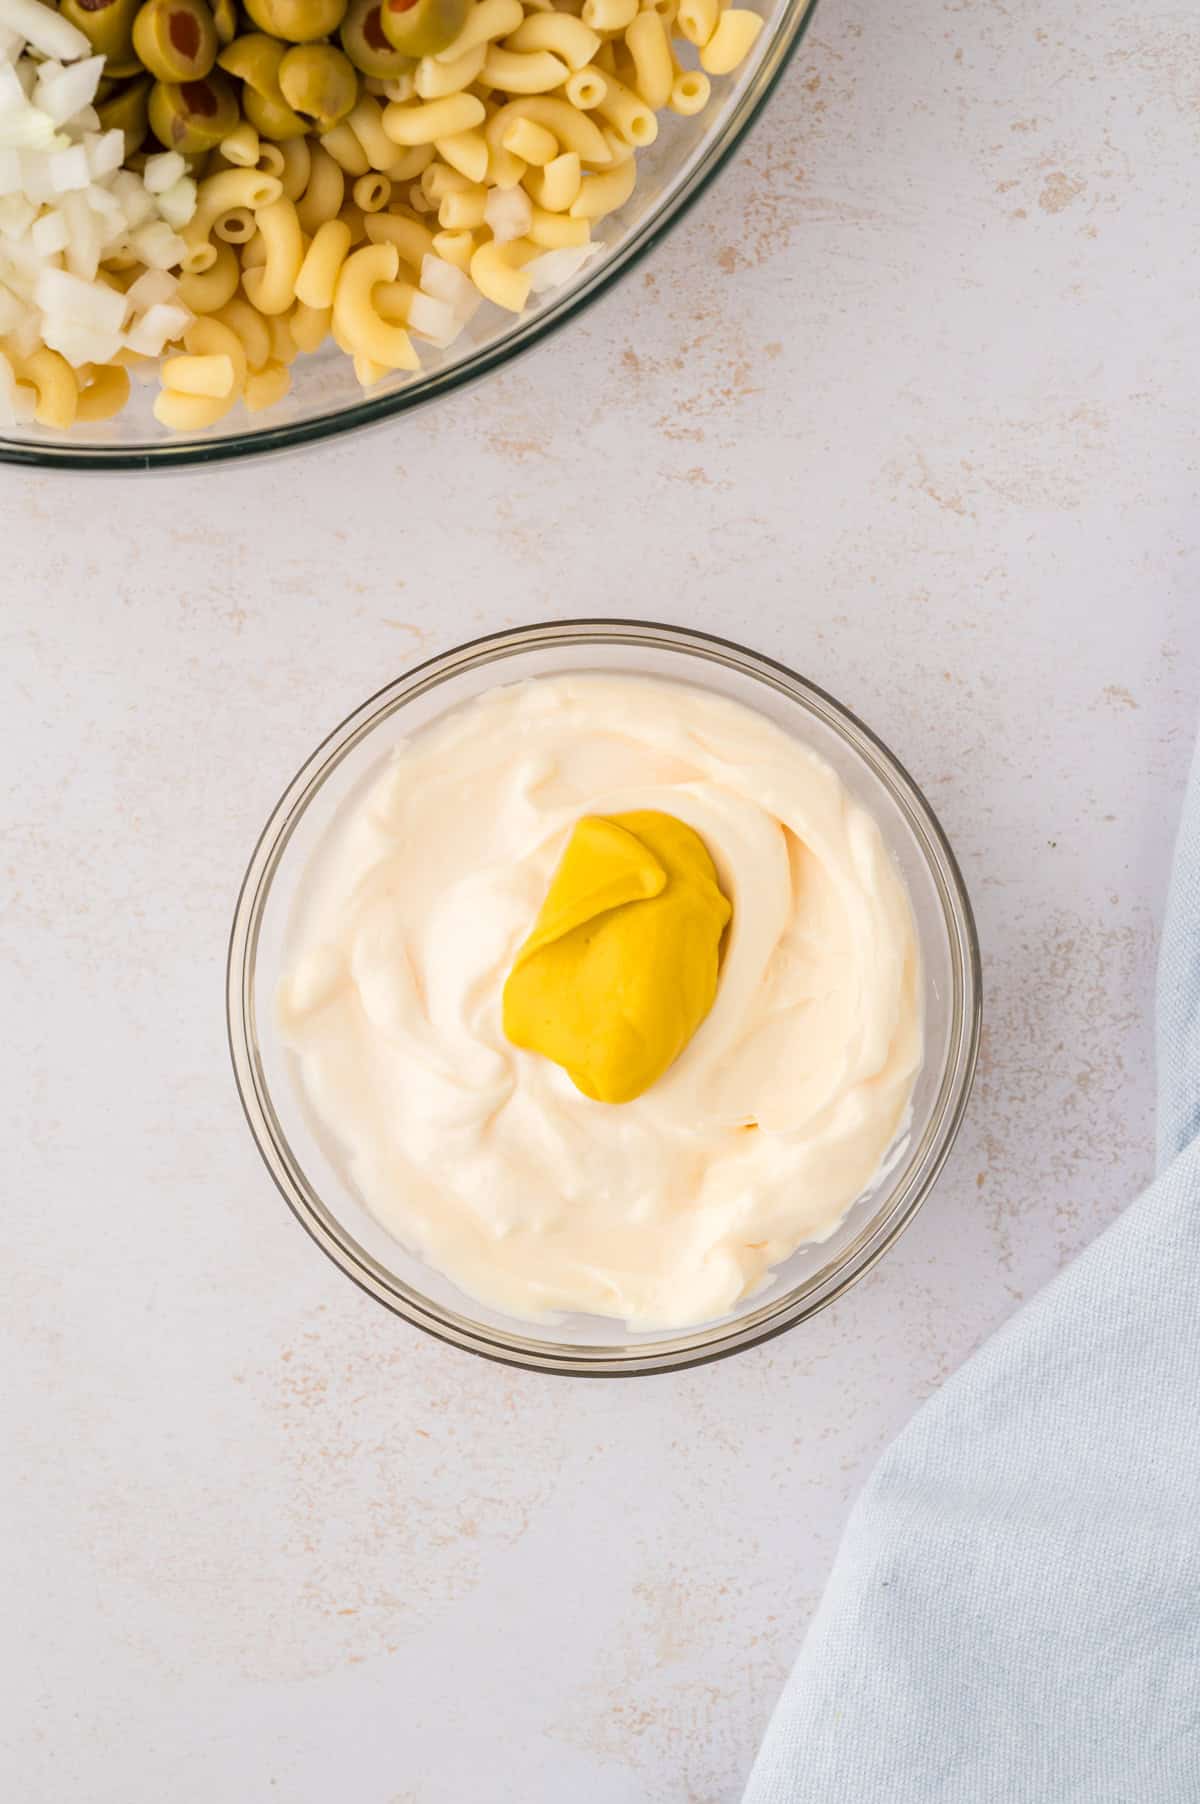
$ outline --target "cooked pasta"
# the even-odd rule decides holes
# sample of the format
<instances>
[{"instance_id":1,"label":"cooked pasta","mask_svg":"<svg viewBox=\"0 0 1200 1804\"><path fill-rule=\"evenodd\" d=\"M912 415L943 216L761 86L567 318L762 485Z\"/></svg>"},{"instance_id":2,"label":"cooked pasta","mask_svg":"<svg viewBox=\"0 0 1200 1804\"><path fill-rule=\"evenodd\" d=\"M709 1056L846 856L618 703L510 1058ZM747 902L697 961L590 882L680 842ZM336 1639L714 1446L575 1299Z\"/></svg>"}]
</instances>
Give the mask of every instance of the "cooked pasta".
<instances>
[{"instance_id":1,"label":"cooked pasta","mask_svg":"<svg viewBox=\"0 0 1200 1804\"><path fill-rule=\"evenodd\" d=\"M284 313L295 299L295 285L303 260L303 237L295 205L289 200L281 198L257 211L258 234L265 246L266 256L261 269L244 271L242 281L248 299L261 313L272 315Z\"/></svg>"},{"instance_id":2,"label":"cooked pasta","mask_svg":"<svg viewBox=\"0 0 1200 1804\"><path fill-rule=\"evenodd\" d=\"M333 320L335 329L354 354L363 356L387 369L417 370L421 365L404 327L386 321L373 305L372 292L377 283L395 281L399 265L398 253L393 245L368 245L354 253L344 264L339 275L333 303Z\"/></svg>"},{"instance_id":3,"label":"cooked pasta","mask_svg":"<svg viewBox=\"0 0 1200 1804\"><path fill-rule=\"evenodd\" d=\"M297 204L297 214L303 231L311 238L325 221L336 217L343 203L345 188L345 176L341 167L322 145L317 145L312 152L308 184Z\"/></svg>"},{"instance_id":4,"label":"cooked pasta","mask_svg":"<svg viewBox=\"0 0 1200 1804\"><path fill-rule=\"evenodd\" d=\"M217 399L226 399L233 393L235 382L234 364L230 356L224 353L206 354L185 353L166 358L161 367L161 378L166 386L181 394Z\"/></svg>"},{"instance_id":5,"label":"cooked pasta","mask_svg":"<svg viewBox=\"0 0 1200 1804\"><path fill-rule=\"evenodd\" d=\"M583 20L565 12L538 12L528 14L518 28L506 40L504 48L521 52L546 51L553 53L573 72L581 69L591 62L601 45L602 39Z\"/></svg>"},{"instance_id":6,"label":"cooked pasta","mask_svg":"<svg viewBox=\"0 0 1200 1804\"><path fill-rule=\"evenodd\" d=\"M702 68L708 75L722 75L730 73L744 60L759 36L763 23L762 16L748 10L730 7L722 12L713 33L701 51L700 58Z\"/></svg>"},{"instance_id":7,"label":"cooked pasta","mask_svg":"<svg viewBox=\"0 0 1200 1804\"><path fill-rule=\"evenodd\" d=\"M414 341L447 347L482 300L519 314L535 292L557 285L594 250L593 229L628 203L638 184L638 152L656 141L662 115L698 115L710 101L713 78L731 73L752 50L764 23L756 11L713 0L471 0L456 38L398 72L388 50L316 123L295 113L279 87L270 38L260 34L250 52L264 63L253 106L200 165L194 214L179 231L185 248L176 293L192 318L162 355L155 418L176 431L203 431L240 401L252 413L275 405L288 393L291 361L333 341L365 387L421 367ZM108 418L130 391L126 351L115 362L76 372L54 351L13 362L39 420L54 425ZM143 265L123 245L99 277L124 292Z\"/></svg>"},{"instance_id":8,"label":"cooked pasta","mask_svg":"<svg viewBox=\"0 0 1200 1804\"><path fill-rule=\"evenodd\" d=\"M309 245L295 279L293 292L294 298L310 309L321 310L332 307L338 276L351 247L352 234L349 226L340 219L332 219L322 224Z\"/></svg>"}]
</instances>

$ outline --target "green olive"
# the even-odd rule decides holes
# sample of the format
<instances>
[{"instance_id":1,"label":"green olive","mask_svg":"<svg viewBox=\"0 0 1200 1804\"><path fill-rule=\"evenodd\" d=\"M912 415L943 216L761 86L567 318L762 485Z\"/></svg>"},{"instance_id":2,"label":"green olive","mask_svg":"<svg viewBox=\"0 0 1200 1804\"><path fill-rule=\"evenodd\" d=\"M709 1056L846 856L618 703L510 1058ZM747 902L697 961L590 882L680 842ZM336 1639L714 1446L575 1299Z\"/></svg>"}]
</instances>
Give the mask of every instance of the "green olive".
<instances>
[{"instance_id":1,"label":"green olive","mask_svg":"<svg viewBox=\"0 0 1200 1804\"><path fill-rule=\"evenodd\" d=\"M466 17L468 0L382 0L380 22L385 36L396 49L414 57L435 55L446 48L459 35Z\"/></svg>"},{"instance_id":2,"label":"green olive","mask_svg":"<svg viewBox=\"0 0 1200 1804\"><path fill-rule=\"evenodd\" d=\"M87 37L95 52L104 54L110 64L118 67L106 67L106 73L112 77L120 72L119 66L132 60L132 28L141 0L60 0L59 11Z\"/></svg>"},{"instance_id":3,"label":"green olive","mask_svg":"<svg viewBox=\"0 0 1200 1804\"><path fill-rule=\"evenodd\" d=\"M241 101L244 114L262 137L277 142L306 134L312 123L293 110L284 99L279 82L279 72L289 47L278 39L262 33L252 33L240 37L219 53L219 66L243 82Z\"/></svg>"},{"instance_id":4,"label":"green olive","mask_svg":"<svg viewBox=\"0 0 1200 1804\"><path fill-rule=\"evenodd\" d=\"M237 35L238 20L236 0L213 0L212 11L217 37L221 45L229 45Z\"/></svg>"},{"instance_id":5,"label":"green olive","mask_svg":"<svg viewBox=\"0 0 1200 1804\"><path fill-rule=\"evenodd\" d=\"M150 92L148 110L150 127L163 147L189 155L214 148L238 125L239 110L232 86L215 71L204 79L177 84L156 82Z\"/></svg>"},{"instance_id":6,"label":"green olive","mask_svg":"<svg viewBox=\"0 0 1200 1804\"><path fill-rule=\"evenodd\" d=\"M346 10L347 0L243 0L244 10L259 29L290 42L299 43L317 40L337 31Z\"/></svg>"},{"instance_id":7,"label":"green olive","mask_svg":"<svg viewBox=\"0 0 1200 1804\"><path fill-rule=\"evenodd\" d=\"M311 119L319 132L328 131L353 109L358 95L358 78L352 64L343 52L327 44L295 46L287 52L280 65L278 78L283 100L296 112Z\"/></svg>"},{"instance_id":8,"label":"green olive","mask_svg":"<svg viewBox=\"0 0 1200 1804\"><path fill-rule=\"evenodd\" d=\"M339 33L342 46L353 65L366 76L385 80L392 79L415 68L415 59L395 49L383 32L380 20L381 0L352 0Z\"/></svg>"},{"instance_id":9,"label":"green olive","mask_svg":"<svg viewBox=\"0 0 1200 1804\"><path fill-rule=\"evenodd\" d=\"M279 100L281 96L277 75L288 46L275 38L260 32L241 35L220 51L217 58L219 67L258 93Z\"/></svg>"},{"instance_id":10,"label":"green olive","mask_svg":"<svg viewBox=\"0 0 1200 1804\"><path fill-rule=\"evenodd\" d=\"M127 160L140 147L148 131L147 102L151 84L149 78L145 77L115 87L97 106L101 130L121 129L124 134L125 156Z\"/></svg>"},{"instance_id":11,"label":"green olive","mask_svg":"<svg viewBox=\"0 0 1200 1804\"><path fill-rule=\"evenodd\" d=\"M218 40L212 14L202 0L145 0L134 22L133 33L134 48L146 69L159 80L176 83L202 79L212 68L217 56Z\"/></svg>"},{"instance_id":12,"label":"green olive","mask_svg":"<svg viewBox=\"0 0 1200 1804\"><path fill-rule=\"evenodd\" d=\"M276 100L248 88L243 91L243 108L246 117L258 132L261 138L278 143L307 134L311 130L312 122L292 110L283 100Z\"/></svg>"}]
</instances>

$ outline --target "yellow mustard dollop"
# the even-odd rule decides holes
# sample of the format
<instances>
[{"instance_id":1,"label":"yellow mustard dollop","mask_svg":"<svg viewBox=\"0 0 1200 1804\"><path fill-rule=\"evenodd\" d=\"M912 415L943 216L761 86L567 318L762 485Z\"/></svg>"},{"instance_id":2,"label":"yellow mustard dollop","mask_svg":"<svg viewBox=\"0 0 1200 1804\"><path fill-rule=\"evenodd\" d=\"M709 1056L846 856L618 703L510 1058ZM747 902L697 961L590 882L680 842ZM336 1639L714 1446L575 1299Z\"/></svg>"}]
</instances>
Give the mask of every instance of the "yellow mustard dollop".
<instances>
[{"instance_id":1,"label":"yellow mustard dollop","mask_svg":"<svg viewBox=\"0 0 1200 1804\"><path fill-rule=\"evenodd\" d=\"M732 912L704 843L694 830L667 813L645 810L610 817L586 816L577 822L530 935L517 954L503 991L503 1028L510 1042L562 1065L580 1092L600 1102L628 1102L648 1090L679 1056L711 1008L716 993L721 941Z\"/></svg>"}]
</instances>

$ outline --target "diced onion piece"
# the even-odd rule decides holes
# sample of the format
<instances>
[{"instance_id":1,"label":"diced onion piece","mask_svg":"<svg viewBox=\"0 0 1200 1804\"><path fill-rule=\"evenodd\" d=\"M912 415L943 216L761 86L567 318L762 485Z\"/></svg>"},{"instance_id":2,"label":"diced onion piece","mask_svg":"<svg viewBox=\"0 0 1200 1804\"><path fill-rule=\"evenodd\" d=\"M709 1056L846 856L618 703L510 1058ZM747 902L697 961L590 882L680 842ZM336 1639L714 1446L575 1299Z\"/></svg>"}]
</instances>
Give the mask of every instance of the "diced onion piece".
<instances>
[{"instance_id":1,"label":"diced onion piece","mask_svg":"<svg viewBox=\"0 0 1200 1804\"><path fill-rule=\"evenodd\" d=\"M48 177L53 192L61 194L66 192L87 189L91 181L87 149L81 144L50 154L47 164Z\"/></svg>"},{"instance_id":2,"label":"diced onion piece","mask_svg":"<svg viewBox=\"0 0 1200 1804\"><path fill-rule=\"evenodd\" d=\"M122 169L114 177L110 185L110 190L121 206L128 226L132 230L155 217L156 209L154 199L132 171Z\"/></svg>"},{"instance_id":3,"label":"diced onion piece","mask_svg":"<svg viewBox=\"0 0 1200 1804\"><path fill-rule=\"evenodd\" d=\"M67 268L75 275L91 283L96 276L106 237L101 221L88 205L86 193L73 191L62 198L61 209L67 224L68 237L66 251Z\"/></svg>"},{"instance_id":4,"label":"diced onion piece","mask_svg":"<svg viewBox=\"0 0 1200 1804\"><path fill-rule=\"evenodd\" d=\"M604 247L595 241L585 245L565 247L548 251L531 261L524 271L530 277L531 291L535 294L545 293L570 281L589 259Z\"/></svg>"},{"instance_id":5,"label":"diced onion piece","mask_svg":"<svg viewBox=\"0 0 1200 1804\"><path fill-rule=\"evenodd\" d=\"M43 64L38 74L34 92L34 105L58 126L73 121L82 110L92 106L104 68L104 56L92 56L66 67L50 63Z\"/></svg>"},{"instance_id":6,"label":"diced onion piece","mask_svg":"<svg viewBox=\"0 0 1200 1804\"><path fill-rule=\"evenodd\" d=\"M5 336L17 326L24 313L24 306L20 298L0 280L0 336Z\"/></svg>"},{"instance_id":7,"label":"diced onion piece","mask_svg":"<svg viewBox=\"0 0 1200 1804\"><path fill-rule=\"evenodd\" d=\"M68 239L67 219L62 211L45 212L35 221L31 229L30 236L33 247L41 257L49 259L65 249Z\"/></svg>"},{"instance_id":8,"label":"diced onion piece","mask_svg":"<svg viewBox=\"0 0 1200 1804\"><path fill-rule=\"evenodd\" d=\"M97 134L88 144L86 150L89 169L93 184L121 168L124 156L124 133L118 128Z\"/></svg>"},{"instance_id":9,"label":"diced onion piece","mask_svg":"<svg viewBox=\"0 0 1200 1804\"><path fill-rule=\"evenodd\" d=\"M417 290L408 303L407 327L410 331L429 341L439 348L446 348L456 340L467 322L449 303Z\"/></svg>"},{"instance_id":10,"label":"diced onion piece","mask_svg":"<svg viewBox=\"0 0 1200 1804\"><path fill-rule=\"evenodd\" d=\"M155 304L172 301L177 293L177 279L166 271L155 269L148 269L133 282L126 292L126 301L135 313L143 313Z\"/></svg>"},{"instance_id":11,"label":"diced onion piece","mask_svg":"<svg viewBox=\"0 0 1200 1804\"><path fill-rule=\"evenodd\" d=\"M141 174L146 191L154 195L161 195L187 174L187 165L183 156L176 152L165 152L148 157Z\"/></svg>"},{"instance_id":12,"label":"diced onion piece","mask_svg":"<svg viewBox=\"0 0 1200 1804\"><path fill-rule=\"evenodd\" d=\"M108 363L117 355L121 347L121 333L97 328L86 323L58 316L50 316L44 319L40 331L41 342L60 353L70 363L76 367L86 363Z\"/></svg>"},{"instance_id":13,"label":"diced onion piece","mask_svg":"<svg viewBox=\"0 0 1200 1804\"><path fill-rule=\"evenodd\" d=\"M161 219L149 222L137 228L130 236L131 245L136 254L148 267L165 270L178 265L186 249L184 242L166 221Z\"/></svg>"},{"instance_id":14,"label":"diced onion piece","mask_svg":"<svg viewBox=\"0 0 1200 1804\"><path fill-rule=\"evenodd\" d=\"M72 61L88 56L91 46L85 35L51 7L41 4L39 0L0 0L0 25L19 35L44 57Z\"/></svg>"},{"instance_id":15,"label":"diced onion piece","mask_svg":"<svg viewBox=\"0 0 1200 1804\"><path fill-rule=\"evenodd\" d=\"M141 355L152 357L160 355L165 345L179 338L191 322L193 315L185 308L167 303L155 303L124 335L124 343L127 348Z\"/></svg>"},{"instance_id":16,"label":"diced onion piece","mask_svg":"<svg viewBox=\"0 0 1200 1804\"><path fill-rule=\"evenodd\" d=\"M484 210L484 221L490 228L496 241L502 243L524 236L528 231L532 222L532 202L521 187L506 190L498 188L489 189Z\"/></svg>"},{"instance_id":17,"label":"diced onion piece","mask_svg":"<svg viewBox=\"0 0 1200 1804\"><path fill-rule=\"evenodd\" d=\"M38 276L34 291L35 303L49 317L56 317L91 326L100 331L120 331L125 319L127 308L126 297L102 284L88 282L67 271L46 267Z\"/></svg>"},{"instance_id":18,"label":"diced onion piece","mask_svg":"<svg viewBox=\"0 0 1200 1804\"><path fill-rule=\"evenodd\" d=\"M186 174L157 197L159 210L163 220L175 231L181 230L191 219L195 211L197 199L197 183Z\"/></svg>"},{"instance_id":19,"label":"diced onion piece","mask_svg":"<svg viewBox=\"0 0 1200 1804\"><path fill-rule=\"evenodd\" d=\"M482 297L465 273L430 251L423 256L420 272L420 288L428 295L447 302L461 319L469 319L481 303Z\"/></svg>"}]
</instances>

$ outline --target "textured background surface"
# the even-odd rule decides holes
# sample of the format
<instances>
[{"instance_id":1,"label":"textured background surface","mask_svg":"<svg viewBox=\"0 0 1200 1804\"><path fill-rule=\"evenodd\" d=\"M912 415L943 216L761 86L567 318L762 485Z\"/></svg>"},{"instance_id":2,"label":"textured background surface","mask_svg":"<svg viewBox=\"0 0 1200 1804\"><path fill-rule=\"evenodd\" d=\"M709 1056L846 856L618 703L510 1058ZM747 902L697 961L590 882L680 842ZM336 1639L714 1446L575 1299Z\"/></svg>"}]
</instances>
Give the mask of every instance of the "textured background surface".
<instances>
[{"instance_id":1,"label":"textured background surface","mask_svg":"<svg viewBox=\"0 0 1200 1804\"><path fill-rule=\"evenodd\" d=\"M922 1398L1122 1205L1151 1164L1148 990L1169 842L1200 690L1195 455L1200 19L1193 6L1045 0L1036 12L984 0L824 0L817 25L747 151L663 249L581 323L492 384L395 430L293 461L188 480L98 482L0 472L0 644L3 1243L5 1718L0 1789L15 1804L260 1804L562 1804L726 1804L735 1796L867 1465ZM592 1386L513 1375L431 1344L387 1317L315 1253L259 1171L228 1077L221 1008L224 940L243 861L285 777L343 712L409 661L471 633L541 615L608 611L671 617L746 638L831 687L891 741L942 811L977 901L989 989L984 1063L970 1119L945 1179L898 1250L836 1310L760 1352L670 1380Z\"/></svg>"}]
</instances>

